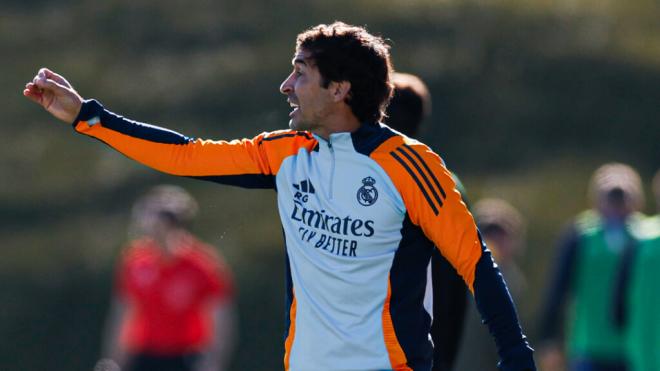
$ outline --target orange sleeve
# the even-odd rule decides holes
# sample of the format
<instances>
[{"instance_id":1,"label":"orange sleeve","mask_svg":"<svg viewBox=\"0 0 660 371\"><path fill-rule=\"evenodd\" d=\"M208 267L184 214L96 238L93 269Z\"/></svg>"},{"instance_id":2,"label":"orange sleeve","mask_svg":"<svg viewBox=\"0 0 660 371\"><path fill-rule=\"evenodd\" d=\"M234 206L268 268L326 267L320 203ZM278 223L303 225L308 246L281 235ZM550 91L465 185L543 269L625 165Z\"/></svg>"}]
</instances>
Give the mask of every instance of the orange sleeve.
<instances>
[{"instance_id":1,"label":"orange sleeve","mask_svg":"<svg viewBox=\"0 0 660 371\"><path fill-rule=\"evenodd\" d=\"M83 134L99 139L128 157L157 170L174 175L196 177L232 184L259 187L261 178L276 175L283 159L294 154L302 147L312 149L317 142L309 133L284 130L270 133L263 133L251 139L246 139L227 141L218 141L190 138L175 132L155 126L137 122L116 115L106 110L97 102L92 100L84 103L81 113L74 124L74 129ZM257 176L249 178L236 178L236 176Z\"/></svg>"},{"instance_id":2,"label":"orange sleeve","mask_svg":"<svg viewBox=\"0 0 660 371\"><path fill-rule=\"evenodd\" d=\"M370 156L380 164L389 175L402 198L411 222L422 229L427 238L432 241L442 254L454 267L464 280L473 293L476 267L482 253L482 247L474 220L463 201L449 170L445 167L441 158L426 146L416 141L396 135L384 143Z\"/></svg>"},{"instance_id":3,"label":"orange sleeve","mask_svg":"<svg viewBox=\"0 0 660 371\"><path fill-rule=\"evenodd\" d=\"M468 286L475 299L476 306L494 338L501 360L500 364L502 369L511 370L535 370L532 354L533 352L521 330L513 303L500 272L480 237L473 218L462 199L454 181L438 155L434 153L426 146L416 141L398 136L394 136L383 143L371 155L384 169L389 175L402 198L409 218L413 225L418 226L429 240L433 242L442 254L456 269Z\"/></svg>"}]
</instances>

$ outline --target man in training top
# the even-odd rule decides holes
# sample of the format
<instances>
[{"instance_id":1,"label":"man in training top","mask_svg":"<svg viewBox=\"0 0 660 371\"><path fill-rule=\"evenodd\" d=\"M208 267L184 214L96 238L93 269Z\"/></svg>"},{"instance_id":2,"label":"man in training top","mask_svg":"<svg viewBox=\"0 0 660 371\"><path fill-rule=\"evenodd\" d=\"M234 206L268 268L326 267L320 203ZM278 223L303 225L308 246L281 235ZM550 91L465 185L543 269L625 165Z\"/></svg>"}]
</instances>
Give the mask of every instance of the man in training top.
<instances>
[{"instance_id":1,"label":"man in training top","mask_svg":"<svg viewBox=\"0 0 660 371\"><path fill-rule=\"evenodd\" d=\"M288 310L284 362L285 370L431 370L433 346L429 339L430 309L424 307L428 263L433 248L438 248L464 279L497 343L501 370L535 370L532 351L523 334L505 284L441 158L422 143L400 135L380 124L391 93L389 48L380 37L373 36L364 29L339 22L329 25L319 25L298 35L292 71L279 88L291 106L289 129L260 134L250 140L214 141L191 138L166 129L129 120L107 110L96 100L83 100L63 77L43 68L23 93L62 121L73 123L75 131L101 140L127 156L163 172L249 188L276 188L279 213L285 235Z\"/></svg>"}]
</instances>

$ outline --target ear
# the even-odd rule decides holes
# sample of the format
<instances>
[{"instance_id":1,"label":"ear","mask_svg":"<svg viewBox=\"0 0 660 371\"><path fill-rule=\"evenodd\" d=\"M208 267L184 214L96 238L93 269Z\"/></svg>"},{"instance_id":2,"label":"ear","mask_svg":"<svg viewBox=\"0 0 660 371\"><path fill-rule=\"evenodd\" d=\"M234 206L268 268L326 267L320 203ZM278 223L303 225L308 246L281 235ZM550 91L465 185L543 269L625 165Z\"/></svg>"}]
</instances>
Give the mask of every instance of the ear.
<instances>
[{"instance_id":1,"label":"ear","mask_svg":"<svg viewBox=\"0 0 660 371\"><path fill-rule=\"evenodd\" d=\"M330 84L329 88L332 94L333 100L336 102L340 102L345 100L349 96L351 89L351 83L348 81L333 82Z\"/></svg>"}]
</instances>

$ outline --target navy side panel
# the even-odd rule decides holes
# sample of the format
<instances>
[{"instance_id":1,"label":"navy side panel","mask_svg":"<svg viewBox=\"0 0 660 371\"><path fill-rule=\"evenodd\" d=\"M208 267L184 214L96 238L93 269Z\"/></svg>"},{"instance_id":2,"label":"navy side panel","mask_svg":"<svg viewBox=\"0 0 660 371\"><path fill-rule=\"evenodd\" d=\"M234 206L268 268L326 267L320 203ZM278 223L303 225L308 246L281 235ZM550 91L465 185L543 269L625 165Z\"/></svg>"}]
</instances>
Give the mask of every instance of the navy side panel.
<instances>
[{"instance_id":1,"label":"navy side panel","mask_svg":"<svg viewBox=\"0 0 660 371\"><path fill-rule=\"evenodd\" d=\"M468 292L466 284L450 263L441 254L439 250L434 249L431 260L433 289L433 322L430 330L434 345L434 354L433 371L448 371L452 370L461 342L463 331L464 321L468 300Z\"/></svg>"},{"instance_id":2,"label":"navy side panel","mask_svg":"<svg viewBox=\"0 0 660 371\"><path fill-rule=\"evenodd\" d=\"M285 283L285 326L283 343L285 343L288 336L291 323L290 314L293 301L293 286L291 273L290 262L288 257L288 253L286 245L286 238L287 237L283 236L285 243Z\"/></svg>"},{"instance_id":3,"label":"navy side panel","mask_svg":"<svg viewBox=\"0 0 660 371\"><path fill-rule=\"evenodd\" d=\"M434 246L432 242L427 238L419 227L414 225L406 214L401 231L402 238L394 258L390 274L391 291L390 310L394 329L398 340L406 356L409 367L416 371L420 370L427 371L432 369L433 347L429 337L429 333L431 325L431 317L426 311L423 304L427 280L427 269Z\"/></svg>"}]
</instances>

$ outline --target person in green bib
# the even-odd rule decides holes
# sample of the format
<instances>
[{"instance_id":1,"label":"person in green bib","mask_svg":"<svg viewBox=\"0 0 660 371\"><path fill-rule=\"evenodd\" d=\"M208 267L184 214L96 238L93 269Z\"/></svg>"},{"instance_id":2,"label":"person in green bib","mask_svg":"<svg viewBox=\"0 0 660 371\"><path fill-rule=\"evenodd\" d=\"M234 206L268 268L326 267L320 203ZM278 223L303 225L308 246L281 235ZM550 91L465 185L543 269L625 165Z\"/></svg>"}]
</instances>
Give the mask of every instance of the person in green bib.
<instances>
[{"instance_id":1,"label":"person in green bib","mask_svg":"<svg viewBox=\"0 0 660 371\"><path fill-rule=\"evenodd\" d=\"M660 242L660 213L645 219L636 232L640 241L638 247L623 264L620 275L617 299L615 303L619 320L626 326L626 348L630 362L630 371L653 371L660 370L660 285ZM653 192L655 196L657 208L660 212L660 170L653 179Z\"/></svg>"},{"instance_id":2,"label":"person in green bib","mask_svg":"<svg viewBox=\"0 0 660 371\"><path fill-rule=\"evenodd\" d=\"M658 170L655 175L652 181L652 189L656 203L657 213L653 216L649 218L649 222L654 223L655 227L660 226L660 170Z\"/></svg>"},{"instance_id":3,"label":"person in green bib","mask_svg":"<svg viewBox=\"0 0 660 371\"><path fill-rule=\"evenodd\" d=\"M618 163L608 163L597 169L591 179L589 192L592 208L581 213L575 218L561 240L558 255L543 310L540 333L543 343L540 353L540 364L549 369L556 366L557 354L560 353L562 329L564 329L564 347L569 371L628 371L628 357L626 351L626 325L615 319L615 296L623 257L638 246L639 242L635 232L644 220L644 216L638 212L644 203L640 175L630 166ZM567 320L563 321L563 312L569 306Z\"/></svg>"}]
</instances>

